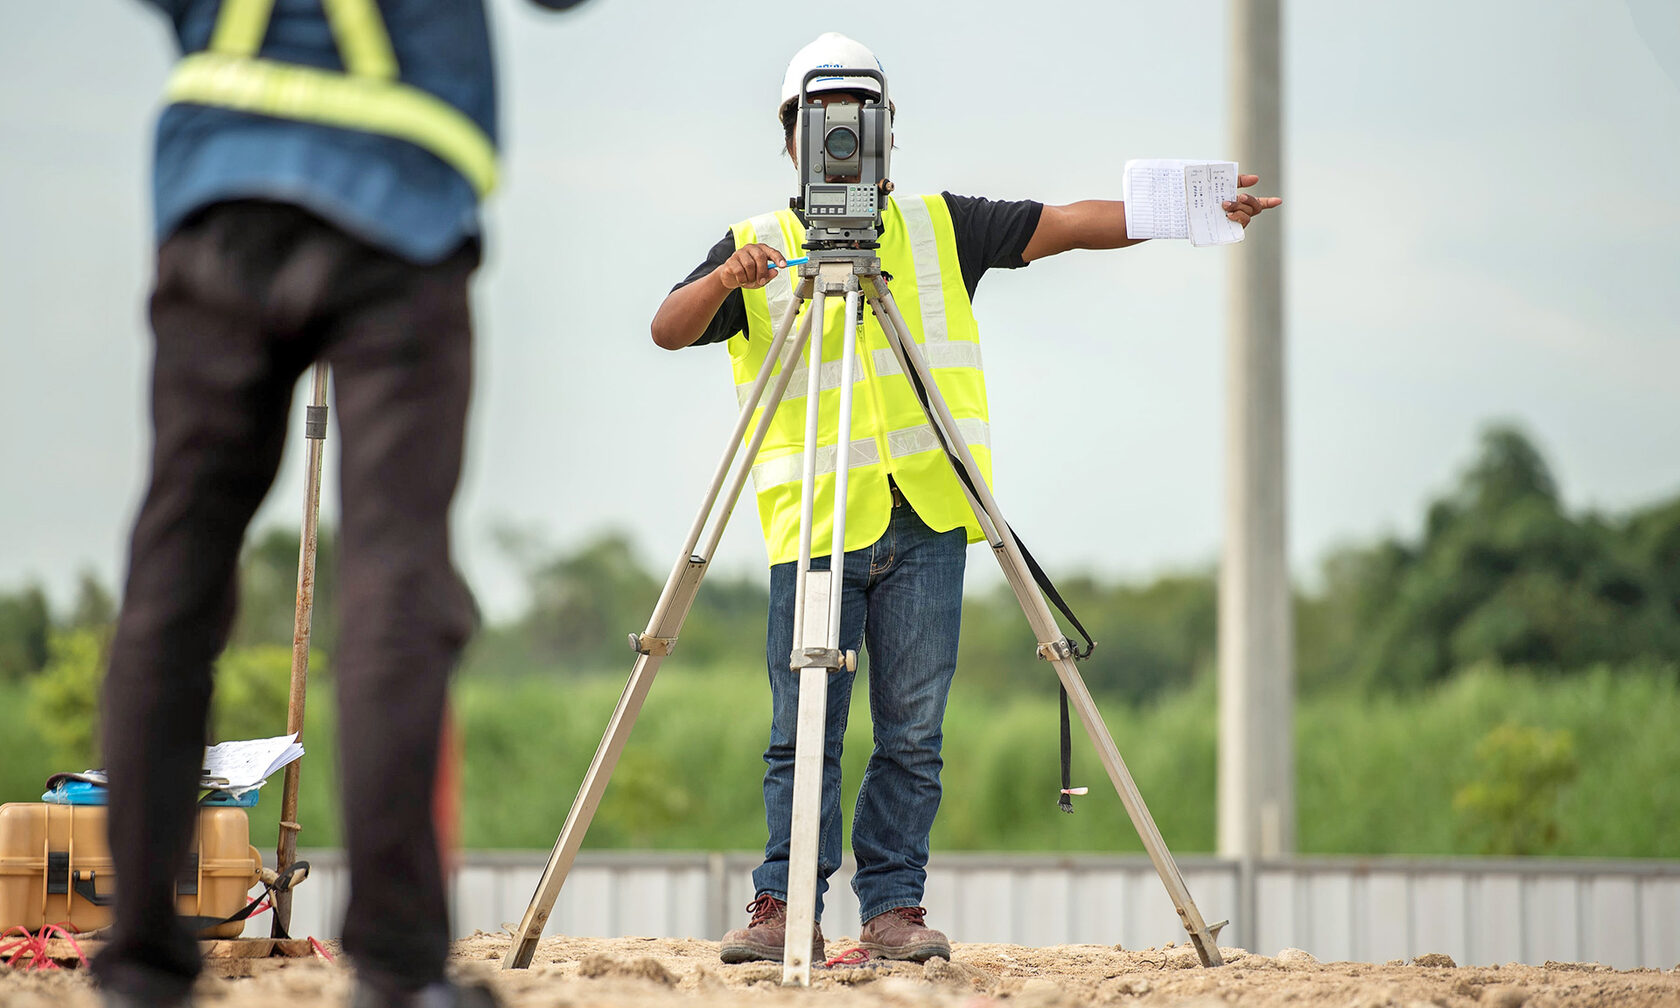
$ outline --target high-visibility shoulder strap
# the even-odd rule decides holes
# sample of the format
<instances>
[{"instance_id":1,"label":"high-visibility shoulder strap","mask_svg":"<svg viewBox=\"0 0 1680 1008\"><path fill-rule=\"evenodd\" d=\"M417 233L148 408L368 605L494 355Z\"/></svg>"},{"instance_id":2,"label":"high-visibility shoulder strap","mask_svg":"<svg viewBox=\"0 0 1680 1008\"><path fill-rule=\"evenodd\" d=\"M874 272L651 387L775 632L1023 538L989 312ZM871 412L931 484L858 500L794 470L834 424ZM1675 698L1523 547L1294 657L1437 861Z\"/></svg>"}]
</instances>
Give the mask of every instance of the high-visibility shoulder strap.
<instances>
[{"instance_id":1,"label":"high-visibility shoulder strap","mask_svg":"<svg viewBox=\"0 0 1680 1008\"><path fill-rule=\"evenodd\" d=\"M322 5L346 72L356 76L388 80L397 77L397 65L386 27L373 0L322 0ZM223 0L209 46L210 51L238 57L255 57L259 51L271 20L274 0Z\"/></svg>"},{"instance_id":2,"label":"high-visibility shoulder strap","mask_svg":"<svg viewBox=\"0 0 1680 1008\"><path fill-rule=\"evenodd\" d=\"M233 56L251 57L256 55L266 34L271 17L274 0L222 0L209 45L208 50Z\"/></svg>"},{"instance_id":3,"label":"high-visibility shoulder strap","mask_svg":"<svg viewBox=\"0 0 1680 1008\"><path fill-rule=\"evenodd\" d=\"M397 65L387 30L373 0L323 0L323 6L345 67L351 75L386 80L396 79Z\"/></svg>"}]
</instances>

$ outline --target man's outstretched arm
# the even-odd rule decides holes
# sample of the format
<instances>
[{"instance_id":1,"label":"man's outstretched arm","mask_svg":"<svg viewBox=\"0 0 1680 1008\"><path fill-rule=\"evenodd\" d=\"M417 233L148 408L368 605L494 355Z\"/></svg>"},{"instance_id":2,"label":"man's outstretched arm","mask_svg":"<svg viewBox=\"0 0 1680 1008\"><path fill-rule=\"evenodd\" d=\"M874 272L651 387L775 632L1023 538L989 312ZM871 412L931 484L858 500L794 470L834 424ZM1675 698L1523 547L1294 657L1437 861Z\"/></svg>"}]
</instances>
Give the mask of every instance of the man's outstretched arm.
<instances>
[{"instance_id":1,"label":"man's outstretched arm","mask_svg":"<svg viewBox=\"0 0 1680 1008\"><path fill-rule=\"evenodd\" d=\"M1126 247L1146 240L1127 238L1125 208L1122 201L1088 200L1059 206L1045 205L1034 233L1022 253L1022 259L1027 262L1075 249L1109 249ZM1236 199L1223 204L1229 218L1244 227L1263 211L1282 205L1280 197L1259 197L1241 192ZM1239 175L1238 188L1254 186L1260 178L1256 175Z\"/></svg>"}]
</instances>

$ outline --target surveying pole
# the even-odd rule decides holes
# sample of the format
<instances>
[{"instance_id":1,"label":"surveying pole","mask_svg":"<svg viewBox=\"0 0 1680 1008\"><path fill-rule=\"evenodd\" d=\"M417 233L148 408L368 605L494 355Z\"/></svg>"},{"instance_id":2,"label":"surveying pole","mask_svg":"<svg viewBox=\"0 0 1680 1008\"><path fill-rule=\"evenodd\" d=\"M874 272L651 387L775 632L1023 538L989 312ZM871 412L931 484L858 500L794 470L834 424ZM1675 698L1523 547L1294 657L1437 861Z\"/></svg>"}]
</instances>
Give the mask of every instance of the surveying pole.
<instances>
[{"instance_id":1,"label":"surveying pole","mask_svg":"<svg viewBox=\"0 0 1680 1008\"><path fill-rule=\"evenodd\" d=\"M1223 554L1218 591L1219 725L1218 796L1218 851L1240 865L1239 942L1252 949L1257 941L1257 869L1259 860L1290 852L1295 848L1291 591L1287 564L1282 229L1272 225L1248 235L1233 250L1227 346L1226 471ZM1232 157L1282 191L1280 0L1231 0L1231 83Z\"/></svg>"},{"instance_id":2,"label":"surveying pole","mask_svg":"<svg viewBox=\"0 0 1680 1008\"><path fill-rule=\"evenodd\" d=\"M287 733L297 733L300 742L303 729L314 597L323 451L327 430L326 394L329 368L323 361L313 367L310 404L306 407L305 435L308 444L306 497L301 529L287 728ZM275 869L281 873L296 860L298 826L296 821L301 760L294 760L285 767ZM272 936L278 938L289 936L293 895L288 887L272 893Z\"/></svg>"}]
</instances>

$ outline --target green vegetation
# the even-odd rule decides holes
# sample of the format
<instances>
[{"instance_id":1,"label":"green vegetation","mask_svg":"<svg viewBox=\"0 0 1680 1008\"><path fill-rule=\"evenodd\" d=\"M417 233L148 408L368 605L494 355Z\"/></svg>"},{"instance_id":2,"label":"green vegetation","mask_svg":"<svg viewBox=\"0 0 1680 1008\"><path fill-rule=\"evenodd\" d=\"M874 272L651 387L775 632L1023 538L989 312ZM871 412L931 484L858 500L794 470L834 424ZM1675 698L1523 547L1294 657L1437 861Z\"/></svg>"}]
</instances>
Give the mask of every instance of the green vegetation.
<instances>
[{"instance_id":1,"label":"green vegetation","mask_svg":"<svg viewBox=\"0 0 1680 1008\"><path fill-rule=\"evenodd\" d=\"M1680 857L1680 732L1680 670L1670 666L1596 671L1566 679L1482 666L1407 697L1315 696L1301 703L1297 725L1299 842L1305 853L1432 854L1512 853L1612 857ZM763 843L764 829L759 793L768 700L754 675L686 668L672 658L655 684L586 842L590 848L754 849ZM1056 708L1053 693L998 706L988 692L963 682L954 694L947 724L946 797L933 838L938 850L1139 851L1141 846L1088 744L1075 744L1075 780L1092 788L1070 817L1057 811ZM456 694L456 716L466 743L463 843L470 848L546 847L552 844L623 685L601 677L560 688L551 679L465 680ZM1207 685L1143 707L1102 702L1105 717L1169 845L1178 853L1212 850L1215 837L1215 699ZM300 813L306 847L338 843L330 685L312 690ZM33 800L54 764L41 750L17 686L0 687L0 733L17 744L0 767L0 788L9 800ZM870 742L862 705L854 708L846 751L846 801L854 797ZM275 779L253 815L253 841L266 849L274 836L279 782Z\"/></svg>"},{"instance_id":2,"label":"green vegetation","mask_svg":"<svg viewBox=\"0 0 1680 1008\"><path fill-rule=\"evenodd\" d=\"M1326 561L1320 589L1296 596L1298 845L1306 853L1531 854L1676 858L1680 850L1680 567L1680 497L1621 516L1568 513L1539 452L1515 429L1493 427L1451 490L1430 506L1421 534L1342 549ZM622 635L644 624L666 572L648 569L625 537L607 534L560 553L507 532L502 545L525 566L532 602L518 618L482 629L466 655L453 712L465 739L463 843L469 847L545 847L552 843L621 691L632 660ZM769 700L763 676L764 579L712 577L701 591L676 653L665 662L589 836L589 846L750 850L764 839L759 791ZM939 849L1138 851L1140 845L1094 755L1076 730L1075 782L1092 788L1071 818L1056 811L1057 719L1054 676L1037 660L1014 597L1003 589L971 595L965 607L962 661L946 727L946 798L933 839ZM1082 670L1165 837L1175 851L1214 847L1216 712L1214 685L1215 584L1211 575L1191 571L1132 586L1056 571L1063 592L1102 644ZM68 613L56 615L37 587L0 594L0 736L10 743L0 766L0 799L33 800L48 772L96 765L94 703L112 612L111 596L87 577ZM258 737L283 731L297 537L276 531L256 536L242 566L242 610L218 676L214 737ZM324 656L314 657L300 814L305 846L337 843L331 680ZM859 682L845 754L849 802L869 753L866 690ZM315 646L331 653L332 537L324 533ZM272 837L278 812L278 780L254 815L253 837Z\"/></svg>"}]
</instances>

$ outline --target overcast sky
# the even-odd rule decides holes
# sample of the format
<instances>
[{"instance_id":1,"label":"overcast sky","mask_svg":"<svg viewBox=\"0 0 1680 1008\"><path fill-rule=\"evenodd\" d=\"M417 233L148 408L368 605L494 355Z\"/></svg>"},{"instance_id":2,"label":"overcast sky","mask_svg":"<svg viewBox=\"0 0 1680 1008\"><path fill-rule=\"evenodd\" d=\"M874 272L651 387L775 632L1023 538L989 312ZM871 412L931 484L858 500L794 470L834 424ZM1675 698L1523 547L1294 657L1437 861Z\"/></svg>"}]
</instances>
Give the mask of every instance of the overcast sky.
<instances>
[{"instance_id":1,"label":"overcast sky","mask_svg":"<svg viewBox=\"0 0 1680 1008\"><path fill-rule=\"evenodd\" d=\"M899 109L892 174L900 189L1056 201L1119 196L1122 161L1139 156L1230 157L1224 2L753 4L724 0L596 0L563 17L495 0L506 144L503 187L488 210L489 259L476 285L479 349L469 464L456 512L459 559L492 615L517 610L520 578L491 540L497 524L515 524L561 546L608 527L626 528L658 569L673 562L734 418L729 363L721 347L666 353L650 344L647 324L660 300L735 219L784 205L794 183L773 117L781 75L792 52L823 30L844 30L876 49ZM1336 544L1416 529L1425 500L1447 487L1489 419L1515 419L1538 439L1572 505L1617 510L1680 491L1679 235L1672 198L1680 162L1680 5L1664 0L1441 0L1403 5L1291 0L1286 5L1286 170L1258 187L1287 201L1255 226L1284 228L1287 265L1290 557L1302 577ZM146 295L152 248L148 182L152 121L174 48L160 16L131 0L0 5L0 516L0 590L40 580L61 602L84 567L115 583L145 472ZM1081 569L1134 577L1213 562L1220 540L1226 250L1177 243L1066 255L984 278L975 301L986 347L998 494L1007 516L1054 575ZM257 523L296 525L303 497L301 418L282 474ZM764 563L757 523L745 501L721 547L720 566L747 571ZM971 567L983 582L995 566L979 551Z\"/></svg>"}]
</instances>

